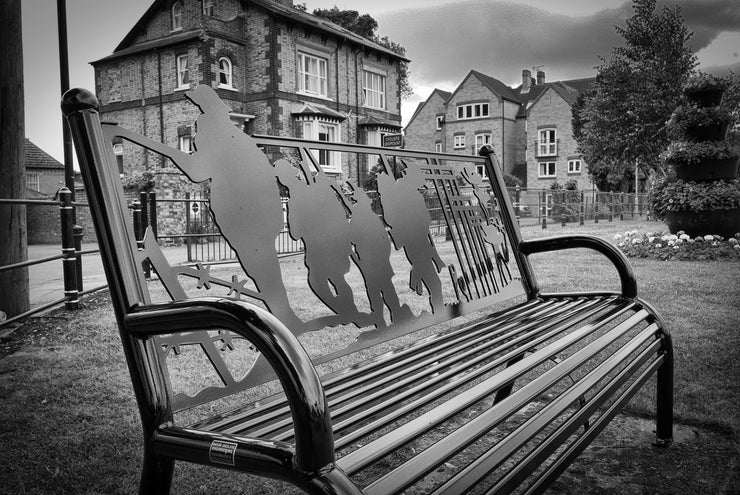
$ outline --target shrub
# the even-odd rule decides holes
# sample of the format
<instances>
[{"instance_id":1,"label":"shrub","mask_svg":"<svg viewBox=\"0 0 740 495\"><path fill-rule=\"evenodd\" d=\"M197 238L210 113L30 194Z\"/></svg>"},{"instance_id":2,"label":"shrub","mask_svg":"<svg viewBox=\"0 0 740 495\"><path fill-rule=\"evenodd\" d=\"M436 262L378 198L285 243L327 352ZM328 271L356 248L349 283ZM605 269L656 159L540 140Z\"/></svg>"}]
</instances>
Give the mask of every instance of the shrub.
<instances>
[{"instance_id":1,"label":"shrub","mask_svg":"<svg viewBox=\"0 0 740 495\"><path fill-rule=\"evenodd\" d=\"M652 258L665 261L670 260L706 260L725 259L740 260L740 232L728 239L715 235L708 235L692 238L682 231L674 234L660 232L656 233L649 232L642 234L635 230L614 235L614 243L629 257Z\"/></svg>"},{"instance_id":2,"label":"shrub","mask_svg":"<svg viewBox=\"0 0 740 495\"><path fill-rule=\"evenodd\" d=\"M122 178L122 185L125 190L139 191L141 192L150 191L155 185L153 172L147 171L143 171L135 170L129 174L124 175Z\"/></svg>"},{"instance_id":3,"label":"shrub","mask_svg":"<svg viewBox=\"0 0 740 495\"><path fill-rule=\"evenodd\" d=\"M684 93L690 93L709 90L725 90L727 87L727 83L723 78L717 77L707 73L699 72L699 73L690 77L684 85L683 88Z\"/></svg>"},{"instance_id":4,"label":"shrub","mask_svg":"<svg viewBox=\"0 0 740 495\"><path fill-rule=\"evenodd\" d=\"M657 218L664 219L668 211L694 211L698 212L730 209L740 207L740 179L714 181L710 182L697 182L677 180L671 177L667 177L658 181L652 189L649 199L650 207Z\"/></svg>"},{"instance_id":5,"label":"shrub","mask_svg":"<svg viewBox=\"0 0 740 495\"><path fill-rule=\"evenodd\" d=\"M738 158L738 153L736 149L731 148L723 141L708 141L704 142L684 141L671 142L663 156L667 163L685 163L689 164L696 163L700 163L705 159L719 159Z\"/></svg>"},{"instance_id":6,"label":"shrub","mask_svg":"<svg viewBox=\"0 0 740 495\"><path fill-rule=\"evenodd\" d=\"M683 136L687 127L693 126L698 127L704 127L727 124L732 121L732 116L728 110L719 106L701 107L694 105L684 105L676 108L669 121L668 125L672 133L677 136Z\"/></svg>"}]
</instances>

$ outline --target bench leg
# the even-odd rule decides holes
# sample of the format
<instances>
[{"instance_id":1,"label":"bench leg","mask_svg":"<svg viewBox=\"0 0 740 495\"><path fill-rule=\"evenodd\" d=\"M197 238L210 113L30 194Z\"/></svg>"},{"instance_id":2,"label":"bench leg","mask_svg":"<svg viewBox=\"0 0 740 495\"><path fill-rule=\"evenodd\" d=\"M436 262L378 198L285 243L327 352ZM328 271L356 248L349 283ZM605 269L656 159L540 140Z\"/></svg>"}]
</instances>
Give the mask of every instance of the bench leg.
<instances>
[{"instance_id":1,"label":"bench leg","mask_svg":"<svg viewBox=\"0 0 740 495\"><path fill-rule=\"evenodd\" d=\"M657 372L657 387L656 396L657 400L656 409L656 435L655 446L666 447L671 445L673 437L673 373L674 369L673 360L673 349L670 335L663 335L664 343L664 361Z\"/></svg>"},{"instance_id":2,"label":"bench leg","mask_svg":"<svg viewBox=\"0 0 740 495\"><path fill-rule=\"evenodd\" d=\"M140 495L151 494L169 494L173 475L175 461L172 459L163 459L156 456L147 450L144 455L144 461L139 490Z\"/></svg>"}]
</instances>

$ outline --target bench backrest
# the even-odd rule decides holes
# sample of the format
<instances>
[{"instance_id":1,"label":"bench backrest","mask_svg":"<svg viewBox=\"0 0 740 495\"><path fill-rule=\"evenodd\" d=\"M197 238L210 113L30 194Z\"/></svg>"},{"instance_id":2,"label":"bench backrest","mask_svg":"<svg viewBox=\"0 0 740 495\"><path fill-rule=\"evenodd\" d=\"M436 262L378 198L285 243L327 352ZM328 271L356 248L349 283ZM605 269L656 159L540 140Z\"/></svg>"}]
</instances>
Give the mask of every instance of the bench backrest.
<instances>
[{"instance_id":1,"label":"bench backrest","mask_svg":"<svg viewBox=\"0 0 740 495\"><path fill-rule=\"evenodd\" d=\"M96 99L90 93L74 89L62 103L70 121L119 323L132 308L153 303L141 263L150 262L171 299L185 299L214 290L227 297L243 298L266 308L298 336L308 336L309 352L317 365L523 294L528 287L519 270L520 256L512 250L521 238L495 156L479 157L246 135L229 121L229 108L210 87L202 85L186 94L199 112L195 123L194 152L185 153L116 125L99 122ZM171 164L160 172L175 191L206 191L210 214L241 263L241 267L172 264L149 229L139 250L112 145L120 141L165 156ZM207 332L185 332L159 337L146 346L130 345L127 352L154 353L147 359L165 362L186 345L201 347L221 379L217 386L175 395L175 409L186 408L268 380L272 375L258 355L240 378L227 371L223 351L232 347L231 337ZM356 180L340 184L323 164L330 163L348 170L373 170L377 191L366 191ZM280 259L275 242L286 226L291 239L304 245L297 257ZM171 204L169 216L183 218L187 204ZM169 192L157 191L161 198Z\"/></svg>"}]
</instances>

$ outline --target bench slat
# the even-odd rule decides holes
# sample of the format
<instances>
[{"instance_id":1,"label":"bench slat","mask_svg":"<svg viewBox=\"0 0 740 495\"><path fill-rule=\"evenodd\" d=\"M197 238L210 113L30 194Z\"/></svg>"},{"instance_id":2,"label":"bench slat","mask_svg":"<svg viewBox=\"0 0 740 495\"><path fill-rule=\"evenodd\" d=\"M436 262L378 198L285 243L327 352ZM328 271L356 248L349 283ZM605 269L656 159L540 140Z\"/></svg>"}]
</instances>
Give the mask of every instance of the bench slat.
<instances>
[{"instance_id":1,"label":"bench slat","mask_svg":"<svg viewBox=\"0 0 740 495\"><path fill-rule=\"evenodd\" d=\"M639 319L643 319L648 315L637 313L596 340L528 383L516 392L444 438L372 484L367 489L368 494L390 494L393 486L403 489L443 463L519 410L603 350L635 325ZM549 358L551 349L544 348L514 366L528 368L526 361L541 362L542 354ZM649 328L647 334L641 334L641 339L636 342L641 345L646 338L652 338L656 328ZM550 345L555 349L560 349L561 339ZM624 357L623 350L616 354L620 359Z\"/></svg>"},{"instance_id":2,"label":"bench slat","mask_svg":"<svg viewBox=\"0 0 740 495\"><path fill-rule=\"evenodd\" d=\"M599 397L594 397L577 412L579 418L588 418L603 401L601 396L610 396L642 366L650 359L654 359L661 344L659 340L654 339L655 326L651 326L636 336L625 346L576 383L565 393L556 398L514 431L445 483L437 488L434 493L438 495L449 493L462 493L470 489L480 480L496 469L510 456L520 449L524 444L550 424L552 417L559 417L580 398L582 397L620 363L650 340L654 340L652 344L646 348L606 387L599 392Z\"/></svg>"},{"instance_id":3,"label":"bench slat","mask_svg":"<svg viewBox=\"0 0 740 495\"><path fill-rule=\"evenodd\" d=\"M432 425L437 425L462 410L466 409L492 392L513 381L536 366L548 360L588 335L618 315L613 313L610 317L599 322L585 325L551 343L513 365L458 395L454 402L446 402L395 429L390 438L382 437L338 460L338 465L350 475L412 440L428 429ZM619 326L620 330L627 331L632 325L650 316L646 311L641 310ZM555 329L563 332L567 325ZM508 359L516 356L511 354Z\"/></svg>"}]
</instances>

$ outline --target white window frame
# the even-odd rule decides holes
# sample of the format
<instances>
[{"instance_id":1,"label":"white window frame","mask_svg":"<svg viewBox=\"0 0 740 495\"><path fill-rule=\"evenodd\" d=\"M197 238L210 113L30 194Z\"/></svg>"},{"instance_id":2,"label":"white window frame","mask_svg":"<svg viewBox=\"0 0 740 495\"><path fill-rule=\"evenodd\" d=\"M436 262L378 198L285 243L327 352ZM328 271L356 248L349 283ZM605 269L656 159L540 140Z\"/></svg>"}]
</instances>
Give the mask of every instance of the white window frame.
<instances>
[{"instance_id":1,"label":"white window frame","mask_svg":"<svg viewBox=\"0 0 740 495\"><path fill-rule=\"evenodd\" d=\"M463 104L457 106L457 116L458 120L468 120L473 119L486 118L490 116L490 108L489 103L485 102L479 103Z\"/></svg>"},{"instance_id":2,"label":"white window frame","mask_svg":"<svg viewBox=\"0 0 740 495\"><path fill-rule=\"evenodd\" d=\"M391 133L382 131L378 129L372 129L367 131L367 145L375 147L382 147L382 142L383 142L382 138Z\"/></svg>"},{"instance_id":3,"label":"white window frame","mask_svg":"<svg viewBox=\"0 0 740 495\"><path fill-rule=\"evenodd\" d=\"M546 161L548 162L542 161L544 162L538 162L538 178L553 178L557 176L557 166L556 162L552 161ZM543 166L545 167L543 175Z\"/></svg>"},{"instance_id":4,"label":"white window frame","mask_svg":"<svg viewBox=\"0 0 740 495\"><path fill-rule=\"evenodd\" d=\"M218 59L218 87L226 89L235 89L233 83L233 65L231 61L228 57L225 56ZM225 76L226 83L222 82L222 76ZM223 62L224 66L221 66Z\"/></svg>"},{"instance_id":5,"label":"white window frame","mask_svg":"<svg viewBox=\"0 0 740 495\"><path fill-rule=\"evenodd\" d=\"M491 133L476 133L475 136L475 150L476 156L481 148L486 145L492 143L492 137Z\"/></svg>"},{"instance_id":6,"label":"white window frame","mask_svg":"<svg viewBox=\"0 0 740 495\"><path fill-rule=\"evenodd\" d=\"M303 121L303 138L308 140L332 142L341 142L341 129L339 124L324 121L317 119L311 120ZM341 156L340 152L324 150L312 150L312 153L318 163L325 172L341 172Z\"/></svg>"},{"instance_id":7,"label":"white window frame","mask_svg":"<svg viewBox=\"0 0 740 495\"><path fill-rule=\"evenodd\" d=\"M386 108L386 75L378 72L365 69L363 71L363 106L383 110Z\"/></svg>"},{"instance_id":8,"label":"white window frame","mask_svg":"<svg viewBox=\"0 0 740 495\"><path fill-rule=\"evenodd\" d=\"M568 160L568 174L580 174L582 171L582 160L580 159L570 159L572 160Z\"/></svg>"},{"instance_id":9,"label":"white window frame","mask_svg":"<svg viewBox=\"0 0 740 495\"><path fill-rule=\"evenodd\" d=\"M458 135L454 135L453 140L455 150L456 149L461 149L465 148L465 136L464 134L460 134Z\"/></svg>"},{"instance_id":10,"label":"white window frame","mask_svg":"<svg viewBox=\"0 0 740 495\"><path fill-rule=\"evenodd\" d=\"M436 130L441 130L445 119L444 115L440 115L436 116Z\"/></svg>"},{"instance_id":11,"label":"white window frame","mask_svg":"<svg viewBox=\"0 0 740 495\"><path fill-rule=\"evenodd\" d=\"M298 92L304 94L328 98L328 59L306 53L298 52ZM310 71L313 60L315 63L316 73ZM306 66L307 62L309 65L308 69Z\"/></svg>"},{"instance_id":12,"label":"white window frame","mask_svg":"<svg viewBox=\"0 0 740 495\"><path fill-rule=\"evenodd\" d=\"M182 2L179 1L174 3L171 9L171 21L172 31L179 31L183 29L182 22L183 13L184 9Z\"/></svg>"},{"instance_id":13,"label":"white window frame","mask_svg":"<svg viewBox=\"0 0 740 495\"><path fill-rule=\"evenodd\" d=\"M186 153L189 153L193 151L192 146L192 135L187 134L179 136L178 141L178 149Z\"/></svg>"},{"instance_id":14,"label":"white window frame","mask_svg":"<svg viewBox=\"0 0 740 495\"><path fill-rule=\"evenodd\" d=\"M177 90L185 90L190 89L189 64L189 56L186 54L177 55L176 61L177 75Z\"/></svg>"},{"instance_id":15,"label":"white window frame","mask_svg":"<svg viewBox=\"0 0 740 495\"><path fill-rule=\"evenodd\" d=\"M436 142L435 145L435 152L440 153L442 152L442 143L440 142Z\"/></svg>"},{"instance_id":16,"label":"white window frame","mask_svg":"<svg viewBox=\"0 0 740 495\"><path fill-rule=\"evenodd\" d=\"M546 128L538 130L538 143L537 152L539 157L550 156L557 156L557 129L553 128Z\"/></svg>"},{"instance_id":17,"label":"white window frame","mask_svg":"<svg viewBox=\"0 0 740 495\"><path fill-rule=\"evenodd\" d=\"M202 0L202 13L205 15L209 16L213 16L214 2L214 0Z\"/></svg>"},{"instance_id":18,"label":"white window frame","mask_svg":"<svg viewBox=\"0 0 740 495\"><path fill-rule=\"evenodd\" d=\"M26 188L39 192L40 192L40 173L28 172L26 174Z\"/></svg>"}]
</instances>

